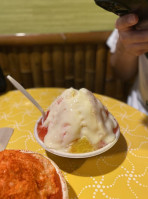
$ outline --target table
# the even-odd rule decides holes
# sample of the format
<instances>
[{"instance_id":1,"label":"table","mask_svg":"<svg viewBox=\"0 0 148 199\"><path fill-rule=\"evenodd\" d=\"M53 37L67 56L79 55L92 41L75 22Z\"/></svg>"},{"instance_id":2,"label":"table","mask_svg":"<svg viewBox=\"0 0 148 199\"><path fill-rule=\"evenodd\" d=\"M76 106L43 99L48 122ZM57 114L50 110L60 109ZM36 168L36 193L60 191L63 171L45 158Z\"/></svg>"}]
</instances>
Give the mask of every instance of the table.
<instances>
[{"instance_id":1,"label":"table","mask_svg":"<svg viewBox=\"0 0 148 199\"><path fill-rule=\"evenodd\" d=\"M54 160L61 169L64 175L68 185L70 199L103 199L107 198L112 199L124 199L126 198L133 199L137 198L142 199L146 199L148 191L148 120L148 116L127 105L126 104L111 98L101 95L95 94L115 117L120 125L121 133L120 138L113 148L101 155L86 159L71 159L59 157L46 152L36 141L33 133L35 122L41 115L37 108L32 105L30 101L18 91L12 91L0 96L0 127L10 127L14 128L14 132L6 149L23 149L38 152ZM47 88L39 88L37 89L28 89L28 91L39 103L45 110L56 97L62 93L63 89Z\"/></svg>"}]
</instances>

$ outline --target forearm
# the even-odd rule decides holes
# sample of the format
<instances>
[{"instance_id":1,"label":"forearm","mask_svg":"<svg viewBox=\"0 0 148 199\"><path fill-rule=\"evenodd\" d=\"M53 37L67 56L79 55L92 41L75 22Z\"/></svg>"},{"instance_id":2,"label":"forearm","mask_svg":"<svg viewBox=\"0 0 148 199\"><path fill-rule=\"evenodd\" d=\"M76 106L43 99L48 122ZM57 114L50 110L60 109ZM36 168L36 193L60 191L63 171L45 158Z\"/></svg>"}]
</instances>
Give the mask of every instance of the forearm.
<instances>
[{"instance_id":1,"label":"forearm","mask_svg":"<svg viewBox=\"0 0 148 199\"><path fill-rule=\"evenodd\" d=\"M133 55L126 51L124 47L119 40L117 43L117 45L115 53L111 54L111 66L112 66L114 70L116 75L123 80L125 80L125 81L133 77L136 73L138 69L138 56Z\"/></svg>"}]
</instances>

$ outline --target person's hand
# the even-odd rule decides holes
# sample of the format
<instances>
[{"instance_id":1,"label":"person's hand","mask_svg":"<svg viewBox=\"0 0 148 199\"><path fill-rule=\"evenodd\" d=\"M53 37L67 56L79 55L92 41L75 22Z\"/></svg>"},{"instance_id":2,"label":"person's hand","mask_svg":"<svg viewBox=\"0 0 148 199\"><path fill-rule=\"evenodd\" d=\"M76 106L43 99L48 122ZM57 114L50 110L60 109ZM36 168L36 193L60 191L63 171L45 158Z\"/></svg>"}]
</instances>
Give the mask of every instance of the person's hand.
<instances>
[{"instance_id":1,"label":"person's hand","mask_svg":"<svg viewBox=\"0 0 148 199\"><path fill-rule=\"evenodd\" d=\"M132 55L137 56L138 56L147 52L148 52L148 29L146 30L136 30L136 28L134 26L138 23L139 19L137 15L133 14L129 14L118 18L116 22L116 28L118 29L119 35L119 41L122 45L126 52Z\"/></svg>"}]
</instances>

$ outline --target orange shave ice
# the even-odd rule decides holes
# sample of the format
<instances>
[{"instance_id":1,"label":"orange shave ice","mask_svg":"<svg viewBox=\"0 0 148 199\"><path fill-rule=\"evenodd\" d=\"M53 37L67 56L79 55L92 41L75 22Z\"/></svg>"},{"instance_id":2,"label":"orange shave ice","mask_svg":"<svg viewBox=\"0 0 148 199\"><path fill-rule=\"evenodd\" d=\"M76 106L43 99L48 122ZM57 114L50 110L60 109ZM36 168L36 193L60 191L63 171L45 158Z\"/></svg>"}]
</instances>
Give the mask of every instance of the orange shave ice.
<instances>
[{"instance_id":1,"label":"orange shave ice","mask_svg":"<svg viewBox=\"0 0 148 199\"><path fill-rule=\"evenodd\" d=\"M36 199L65 199L69 198L64 196L66 191L65 185L63 186L64 181L62 180L60 171L54 164L50 159L46 158L40 154L35 153L27 151L13 150L5 150L0 152L0 199Z\"/></svg>"},{"instance_id":2,"label":"orange shave ice","mask_svg":"<svg viewBox=\"0 0 148 199\"><path fill-rule=\"evenodd\" d=\"M71 88L64 91L49 107L46 113L46 118L42 124L42 120L39 121L37 129L39 137L49 149L50 148L66 152L77 153L83 153L93 151L103 147L112 142L116 137L116 132L118 127L117 123L113 117L108 111L104 105L94 96L92 92L84 88L78 90Z\"/></svg>"}]
</instances>

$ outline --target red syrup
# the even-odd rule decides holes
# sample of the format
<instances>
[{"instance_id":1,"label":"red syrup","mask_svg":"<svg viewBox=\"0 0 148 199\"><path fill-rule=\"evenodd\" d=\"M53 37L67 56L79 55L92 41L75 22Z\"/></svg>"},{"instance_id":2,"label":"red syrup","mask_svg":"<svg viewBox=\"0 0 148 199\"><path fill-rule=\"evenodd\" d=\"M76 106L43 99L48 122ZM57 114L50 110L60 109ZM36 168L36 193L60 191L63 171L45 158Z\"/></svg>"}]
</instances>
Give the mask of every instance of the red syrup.
<instances>
[{"instance_id":1,"label":"red syrup","mask_svg":"<svg viewBox=\"0 0 148 199\"><path fill-rule=\"evenodd\" d=\"M47 133L48 128L47 127L43 127L42 124L42 117L38 123L37 129L38 135L40 139L40 140L44 141L44 138ZM44 119L44 121L45 121L49 114L49 110L48 112L47 110L46 115Z\"/></svg>"}]
</instances>

